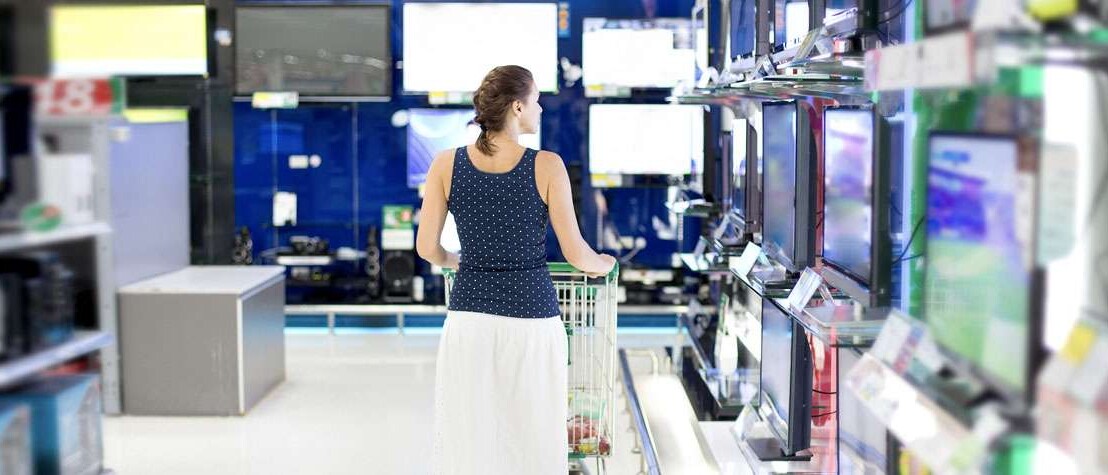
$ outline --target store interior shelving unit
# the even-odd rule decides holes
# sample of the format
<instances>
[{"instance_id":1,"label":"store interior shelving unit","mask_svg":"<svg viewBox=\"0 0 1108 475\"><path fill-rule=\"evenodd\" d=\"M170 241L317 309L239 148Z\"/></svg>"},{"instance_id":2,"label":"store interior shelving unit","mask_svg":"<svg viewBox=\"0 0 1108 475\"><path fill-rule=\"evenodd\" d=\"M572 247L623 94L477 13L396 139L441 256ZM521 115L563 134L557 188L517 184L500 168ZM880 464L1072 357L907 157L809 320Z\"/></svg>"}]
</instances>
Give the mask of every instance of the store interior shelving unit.
<instances>
[{"instance_id":1,"label":"store interior shelving unit","mask_svg":"<svg viewBox=\"0 0 1108 475\"><path fill-rule=\"evenodd\" d=\"M91 356L95 357L94 367L99 369L104 413L120 414L119 350L116 342L117 326L113 248L113 235L110 220L108 157L106 153L93 153L95 205L93 222L69 226L64 224L50 231L23 230L0 233L0 254L9 255L38 250L47 250L59 253L65 264L73 269L79 277L94 282L97 328L78 329L73 338L62 344L0 363L0 389L13 387L51 368L76 359Z\"/></svg>"},{"instance_id":2,"label":"store interior shelving unit","mask_svg":"<svg viewBox=\"0 0 1108 475\"><path fill-rule=\"evenodd\" d=\"M994 88L1014 71L1051 65L1065 65L1108 71L1108 30L1101 28L1086 34L1032 31L957 31L897 45L869 49L864 53L791 56L795 51L771 55L777 66L768 71L766 57L727 65L723 82L685 91L675 91L670 102L730 108L737 118L747 118L763 101L814 98L830 99L842 105L877 104L880 110L883 95L910 92L918 115L914 136L926 137L929 127L941 127L931 119L953 110L947 98L952 93ZM1013 418L1009 408L969 405L952 395L949 387L984 387L989 383L959 373L952 384L937 368L959 366L941 353L921 322L891 309L872 309L822 302L799 311L790 308L789 313L809 334L838 353L850 351L857 362L837 374L834 391L851 391L902 449L914 454L933 470L981 471L996 459L988 455L1004 437L1018 433L1021 415ZM732 429L745 462L756 473L840 471L837 462L816 460L843 447L832 434L813 428L813 463L761 463L742 441L743 436L765 432L750 405L739 405L743 409ZM759 323L733 299L722 298L721 312L733 315L730 329L741 345L757 355ZM773 292L766 284L782 277L780 271L768 267L754 270L750 276L735 275L738 291L776 300L783 309L790 306ZM702 376L712 373L711 349L702 347L690 319L682 318L679 332L687 338L685 351L673 353L690 358ZM927 161L917 138L914 157L907 165L915 169L911 202L915 203L904 218L911 223L921 218ZM728 255L717 251L723 244L713 241L701 253L681 256L689 269L714 274L728 265ZM826 27L808 39L824 45L842 31ZM905 308L918 312L919 294L914 291L906 299ZM923 285L920 270L909 271L910 289ZM917 255L924 251L922 238L906 254ZM928 431L904 425L906 419L921 423ZM921 372L920 367L935 369L936 374ZM713 385L705 378L692 384ZM733 462L719 459L721 466Z\"/></svg>"}]
</instances>

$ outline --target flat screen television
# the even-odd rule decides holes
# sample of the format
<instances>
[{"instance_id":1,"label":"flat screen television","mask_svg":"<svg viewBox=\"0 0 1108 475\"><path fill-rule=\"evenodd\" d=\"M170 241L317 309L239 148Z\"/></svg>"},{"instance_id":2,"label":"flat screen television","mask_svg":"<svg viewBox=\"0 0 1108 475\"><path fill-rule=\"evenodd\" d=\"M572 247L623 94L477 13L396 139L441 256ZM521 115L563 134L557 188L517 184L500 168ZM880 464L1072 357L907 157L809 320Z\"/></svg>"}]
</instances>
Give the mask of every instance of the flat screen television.
<instances>
[{"instance_id":1,"label":"flat screen television","mask_svg":"<svg viewBox=\"0 0 1108 475\"><path fill-rule=\"evenodd\" d=\"M758 136L750 121L746 119L735 119L732 134L732 214L745 233L754 233L759 231L758 224L761 217L761 168L760 155L754 148Z\"/></svg>"},{"instance_id":2,"label":"flat screen television","mask_svg":"<svg viewBox=\"0 0 1108 475\"><path fill-rule=\"evenodd\" d=\"M272 4L261 6L240 6L235 9L236 27L236 93L242 95L263 91L277 91L298 92L302 99L323 98L388 98L391 94L392 61L390 41L390 10L388 5L343 5Z\"/></svg>"},{"instance_id":3,"label":"flat screen television","mask_svg":"<svg viewBox=\"0 0 1108 475\"><path fill-rule=\"evenodd\" d=\"M205 5L58 4L50 7L49 37L52 75L62 77L87 76L200 76L208 74L208 13Z\"/></svg>"},{"instance_id":4,"label":"flat screen television","mask_svg":"<svg viewBox=\"0 0 1108 475\"><path fill-rule=\"evenodd\" d=\"M647 104L594 104L589 106L589 172L597 183L597 176L641 175L676 176L698 175L703 171L704 155L704 121L703 108L697 105Z\"/></svg>"},{"instance_id":5,"label":"flat screen television","mask_svg":"<svg viewBox=\"0 0 1108 475\"><path fill-rule=\"evenodd\" d=\"M748 439L751 448L762 461L788 460L811 457L803 452L810 447L811 437L813 367L811 352L804 329L771 298L764 298L761 318L760 399L758 414L766 423L774 437L770 439Z\"/></svg>"},{"instance_id":6,"label":"flat screen television","mask_svg":"<svg viewBox=\"0 0 1108 475\"><path fill-rule=\"evenodd\" d=\"M402 35L403 59L403 89L410 93L445 92L471 92L476 90L484 77L493 67L514 64L530 69L540 92L554 92L558 90L557 3L443 3L405 2L403 6L403 31Z\"/></svg>"},{"instance_id":7,"label":"flat screen television","mask_svg":"<svg viewBox=\"0 0 1108 475\"><path fill-rule=\"evenodd\" d=\"M752 56L755 52L756 32L757 0L732 0L730 4L730 54L732 58Z\"/></svg>"},{"instance_id":8,"label":"flat screen television","mask_svg":"<svg viewBox=\"0 0 1108 475\"><path fill-rule=\"evenodd\" d=\"M1034 221L1027 209L1032 208L1033 159L1021 157L1019 143L1015 137L932 132L929 137L926 268L924 280L924 317L938 345L995 387L1013 403L1024 403L1030 401L1034 369L1042 354L1041 281L1034 264Z\"/></svg>"},{"instance_id":9,"label":"flat screen television","mask_svg":"<svg viewBox=\"0 0 1108 475\"><path fill-rule=\"evenodd\" d=\"M480 133L480 127L474 122L475 112L471 109L409 109L409 122L407 128L407 183L410 188L417 189L426 182L426 177L436 153L474 143ZM541 142L539 134L520 135L520 145L537 150L541 149Z\"/></svg>"},{"instance_id":10,"label":"flat screen television","mask_svg":"<svg viewBox=\"0 0 1108 475\"><path fill-rule=\"evenodd\" d=\"M785 4L785 43L786 47L797 44L804 39L807 34L812 28L810 21L810 12L808 0L788 0Z\"/></svg>"},{"instance_id":11,"label":"flat screen television","mask_svg":"<svg viewBox=\"0 0 1108 475\"><path fill-rule=\"evenodd\" d=\"M763 102L762 117L762 194L763 214L762 218L763 248L769 256L776 260L792 273L799 273L814 263L815 227L814 198L816 183L816 164L812 155L813 149L810 122L807 114L797 102Z\"/></svg>"},{"instance_id":12,"label":"flat screen television","mask_svg":"<svg viewBox=\"0 0 1108 475\"><path fill-rule=\"evenodd\" d=\"M866 306L888 306L891 294L891 246L889 228L890 193L889 188L889 161L886 154L887 132L882 119L871 107L831 107L824 110L823 150L824 154L823 246L823 276L831 284Z\"/></svg>"},{"instance_id":13,"label":"flat screen television","mask_svg":"<svg viewBox=\"0 0 1108 475\"><path fill-rule=\"evenodd\" d=\"M584 87L589 88L622 87L631 88L672 88L682 81L690 82L696 79L695 39L691 18L629 19L584 18L582 29L582 62Z\"/></svg>"}]
</instances>

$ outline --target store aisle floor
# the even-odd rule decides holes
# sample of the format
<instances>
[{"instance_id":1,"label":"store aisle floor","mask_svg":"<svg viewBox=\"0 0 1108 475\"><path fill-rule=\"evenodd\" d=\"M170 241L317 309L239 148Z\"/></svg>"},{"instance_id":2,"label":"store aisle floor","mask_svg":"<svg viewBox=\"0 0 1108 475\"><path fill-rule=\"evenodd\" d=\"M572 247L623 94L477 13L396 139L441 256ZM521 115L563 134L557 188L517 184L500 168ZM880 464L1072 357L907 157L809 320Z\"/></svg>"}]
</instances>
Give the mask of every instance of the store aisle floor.
<instances>
[{"instance_id":1,"label":"store aisle floor","mask_svg":"<svg viewBox=\"0 0 1108 475\"><path fill-rule=\"evenodd\" d=\"M294 331L287 335L287 381L260 403L246 418L191 418L117 417L105 419L106 466L123 475L236 474L427 474L429 467L437 332L425 332L403 336L385 333L344 334L332 337L325 334ZM627 432L628 417L620 412L617 416L619 431L608 473L618 475L638 472L638 459L630 453L633 433ZM622 346L656 346L673 341L671 335L619 335Z\"/></svg>"}]
</instances>

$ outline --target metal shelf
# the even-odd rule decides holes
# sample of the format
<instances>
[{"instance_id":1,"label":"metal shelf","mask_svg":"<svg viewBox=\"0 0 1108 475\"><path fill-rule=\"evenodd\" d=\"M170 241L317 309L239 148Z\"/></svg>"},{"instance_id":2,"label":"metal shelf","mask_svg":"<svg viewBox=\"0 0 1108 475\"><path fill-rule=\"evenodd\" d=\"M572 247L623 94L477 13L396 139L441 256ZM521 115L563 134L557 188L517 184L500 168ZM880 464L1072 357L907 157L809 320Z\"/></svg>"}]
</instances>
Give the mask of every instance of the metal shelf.
<instances>
[{"instance_id":1,"label":"metal shelf","mask_svg":"<svg viewBox=\"0 0 1108 475\"><path fill-rule=\"evenodd\" d=\"M0 387L7 387L20 382L37 373L81 356L94 352L110 345L114 342L114 337L108 333L97 331L83 331L77 333L71 340L63 344L20 357L11 361L0 363Z\"/></svg>"},{"instance_id":2,"label":"metal shelf","mask_svg":"<svg viewBox=\"0 0 1108 475\"><path fill-rule=\"evenodd\" d=\"M93 223L84 225L68 226L45 232L23 231L12 233L0 233L0 253L8 253L30 248L45 246L91 238L110 233L111 229L107 223Z\"/></svg>"}]
</instances>

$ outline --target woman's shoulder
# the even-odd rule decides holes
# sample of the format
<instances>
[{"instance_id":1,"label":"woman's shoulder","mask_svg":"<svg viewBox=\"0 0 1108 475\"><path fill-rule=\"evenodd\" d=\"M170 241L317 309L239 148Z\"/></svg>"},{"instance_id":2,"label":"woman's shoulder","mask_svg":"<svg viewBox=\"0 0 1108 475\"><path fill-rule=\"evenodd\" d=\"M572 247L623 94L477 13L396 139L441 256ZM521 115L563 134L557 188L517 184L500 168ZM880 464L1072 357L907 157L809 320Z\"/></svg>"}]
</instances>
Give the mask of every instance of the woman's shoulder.
<instances>
[{"instance_id":1,"label":"woman's shoulder","mask_svg":"<svg viewBox=\"0 0 1108 475\"><path fill-rule=\"evenodd\" d=\"M565 166L561 156L554 152L545 150L538 150L536 156L536 165L548 167L562 165L560 166Z\"/></svg>"},{"instance_id":2,"label":"woman's shoulder","mask_svg":"<svg viewBox=\"0 0 1108 475\"><path fill-rule=\"evenodd\" d=\"M459 149L445 149L447 150L442 150L436 153L430 166L431 170L440 170L448 177L454 166L454 159L458 150Z\"/></svg>"}]
</instances>

